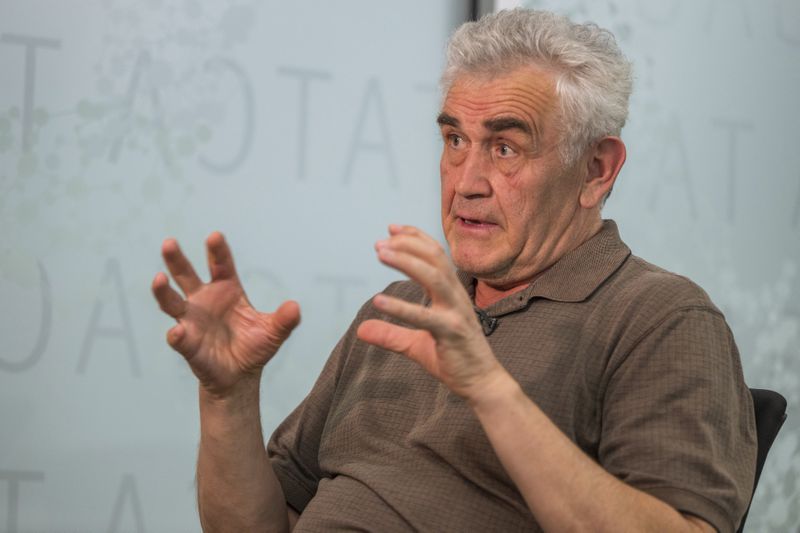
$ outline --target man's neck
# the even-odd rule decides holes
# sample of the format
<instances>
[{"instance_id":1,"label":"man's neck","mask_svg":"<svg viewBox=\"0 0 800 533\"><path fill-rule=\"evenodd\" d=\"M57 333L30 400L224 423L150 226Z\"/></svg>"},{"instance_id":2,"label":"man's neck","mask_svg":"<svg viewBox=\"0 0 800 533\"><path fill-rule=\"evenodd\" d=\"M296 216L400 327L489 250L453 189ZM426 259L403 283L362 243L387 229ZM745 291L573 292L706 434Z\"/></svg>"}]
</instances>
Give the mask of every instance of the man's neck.
<instances>
[{"instance_id":1,"label":"man's neck","mask_svg":"<svg viewBox=\"0 0 800 533\"><path fill-rule=\"evenodd\" d=\"M505 285L493 285L486 281L476 278L474 302L477 307L484 309L497 302L509 296L526 288L536 279L549 269L565 255L593 237L602 229L602 221L598 215L597 220L587 227L572 240L572 244L564 247L562 253L553 261L544 268L533 275L525 278L516 283Z\"/></svg>"},{"instance_id":2,"label":"man's neck","mask_svg":"<svg viewBox=\"0 0 800 533\"><path fill-rule=\"evenodd\" d=\"M475 295L474 300L477 307L484 309L497 302L509 296L526 288L534 280L527 280L510 288L501 289L493 287L482 280L476 280L475 289Z\"/></svg>"}]
</instances>

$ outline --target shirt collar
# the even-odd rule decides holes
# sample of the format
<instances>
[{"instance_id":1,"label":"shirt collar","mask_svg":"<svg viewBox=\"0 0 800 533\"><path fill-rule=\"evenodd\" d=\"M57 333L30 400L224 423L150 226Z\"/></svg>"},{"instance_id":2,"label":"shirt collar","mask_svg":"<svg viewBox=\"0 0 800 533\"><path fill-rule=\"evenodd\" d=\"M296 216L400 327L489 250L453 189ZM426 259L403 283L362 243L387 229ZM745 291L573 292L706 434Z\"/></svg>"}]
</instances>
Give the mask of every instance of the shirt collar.
<instances>
[{"instance_id":1,"label":"shirt collar","mask_svg":"<svg viewBox=\"0 0 800 533\"><path fill-rule=\"evenodd\" d=\"M613 220L604 220L600 231L575 249L569 252L534 280L528 287L493 304L485 310L488 315L497 316L512 312L528 305L529 300L537 297L562 302L579 302L586 299L614 272L618 269L631 253L629 248L621 241L616 224ZM474 301L474 278L465 272L458 271L459 278Z\"/></svg>"}]
</instances>

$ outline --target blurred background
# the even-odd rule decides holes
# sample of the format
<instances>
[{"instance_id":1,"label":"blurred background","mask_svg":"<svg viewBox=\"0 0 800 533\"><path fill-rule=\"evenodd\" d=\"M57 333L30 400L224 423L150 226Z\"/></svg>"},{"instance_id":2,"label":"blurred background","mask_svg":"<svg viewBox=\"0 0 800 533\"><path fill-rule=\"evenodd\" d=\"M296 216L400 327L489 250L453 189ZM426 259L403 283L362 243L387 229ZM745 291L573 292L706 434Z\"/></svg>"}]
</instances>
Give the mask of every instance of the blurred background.
<instances>
[{"instance_id":1,"label":"blurred background","mask_svg":"<svg viewBox=\"0 0 800 533\"><path fill-rule=\"evenodd\" d=\"M285 2L250 0L0 0L0 469L0 532L199 531L194 495L194 465L199 432L195 377L163 341L172 321L161 314L148 291L153 275L162 268L158 249L164 237L176 237L200 271L204 271L204 238L217 228L227 235L252 302L265 310L290 297L301 303L303 323L266 371L262 391L263 424L266 436L307 393L329 352L362 302L399 276L378 264L372 247L392 222L414 224L439 237L437 86L445 41L454 28L477 13L506 6L507 2L428 1L372 2L366 0ZM800 3L795 0L541 1L522 2L611 28L634 65L637 76L625 138L629 158L605 212L637 255L699 282L726 315L738 342L748 385L779 390L789 400L789 417L771 452L748 521L750 531L785 532L800 529L800 153L796 131L800 110L793 102L800 93Z\"/></svg>"}]
</instances>

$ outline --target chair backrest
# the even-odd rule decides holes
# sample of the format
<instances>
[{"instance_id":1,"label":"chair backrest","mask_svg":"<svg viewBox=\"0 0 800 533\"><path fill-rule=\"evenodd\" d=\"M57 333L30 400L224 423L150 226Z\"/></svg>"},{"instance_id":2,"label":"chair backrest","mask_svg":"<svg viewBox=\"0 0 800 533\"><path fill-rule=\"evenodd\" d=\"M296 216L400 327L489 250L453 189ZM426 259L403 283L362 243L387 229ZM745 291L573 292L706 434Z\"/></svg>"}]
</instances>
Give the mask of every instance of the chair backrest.
<instances>
[{"instance_id":1,"label":"chair backrest","mask_svg":"<svg viewBox=\"0 0 800 533\"><path fill-rule=\"evenodd\" d=\"M769 450L787 417L786 411L787 401L781 394L771 390L750 388L754 405L757 436L757 455L756 472L751 497L751 501L759 480ZM743 517L737 533L742 533L749 510L750 504L748 504L748 508Z\"/></svg>"}]
</instances>

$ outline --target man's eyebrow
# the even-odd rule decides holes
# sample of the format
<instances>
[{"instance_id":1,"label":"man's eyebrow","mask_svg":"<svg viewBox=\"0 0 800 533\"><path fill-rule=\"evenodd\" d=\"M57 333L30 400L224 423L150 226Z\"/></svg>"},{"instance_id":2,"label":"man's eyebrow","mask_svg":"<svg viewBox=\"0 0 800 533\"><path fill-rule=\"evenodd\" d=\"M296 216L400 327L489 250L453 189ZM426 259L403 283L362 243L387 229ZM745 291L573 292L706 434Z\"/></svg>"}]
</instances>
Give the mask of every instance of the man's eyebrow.
<instances>
[{"instance_id":1,"label":"man's eyebrow","mask_svg":"<svg viewBox=\"0 0 800 533\"><path fill-rule=\"evenodd\" d=\"M489 130L496 133L511 129L517 129L533 137L533 131L529 124L519 119L512 117L500 117L488 120L483 123L484 127ZM460 121L456 118L442 111L437 118L437 123L441 126L450 126L456 128L460 127Z\"/></svg>"},{"instance_id":2,"label":"man's eyebrow","mask_svg":"<svg viewBox=\"0 0 800 533\"><path fill-rule=\"evenodd\" d=\"M529 124L519 119L512 117L499 117L497 118L488 120L483 123L484 127L489 130L496 133L511 129L517 129L531 136L534 134Z\"/></svg>"},{"instance_id":3,"label":"man's eyebrow","mask_svg":"<svg viewBox=\"0 0 800 533\"><path fill-rule=\"evenodd\" d=\"M460 127L460 123L458 119L444 112L443 112L438 115L437 119L437 123L440 127L443 126L450 126L456 128Z\"/></svg>"}]
</instances>

